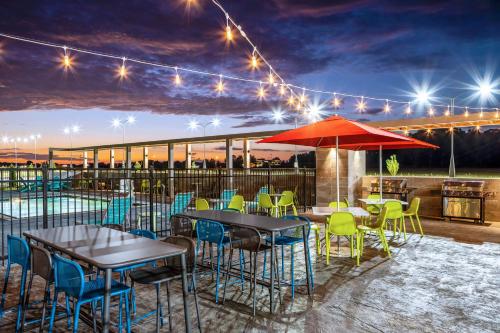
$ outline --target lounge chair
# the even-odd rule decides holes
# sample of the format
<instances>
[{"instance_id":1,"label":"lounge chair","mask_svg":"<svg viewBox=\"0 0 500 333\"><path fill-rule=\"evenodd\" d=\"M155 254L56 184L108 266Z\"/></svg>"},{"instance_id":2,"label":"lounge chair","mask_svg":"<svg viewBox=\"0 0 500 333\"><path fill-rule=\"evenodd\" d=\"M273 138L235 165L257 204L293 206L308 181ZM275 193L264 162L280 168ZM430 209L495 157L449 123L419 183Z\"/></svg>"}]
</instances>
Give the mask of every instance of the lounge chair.
<instances>
[{"instance_id":1,"label":"lounge chair","mask_svg":"<svg viewBox=\"0 0 500 333\"><path fill-rule=\"evenodd\" d=\"M131 207L131 201L132 201L130 196L126 197L117 197L113 198L109 204L107 209L106 214L101 222L102 225L107 224L116 224L123 225L126 217Z\"/></svg>"}]
</instances>

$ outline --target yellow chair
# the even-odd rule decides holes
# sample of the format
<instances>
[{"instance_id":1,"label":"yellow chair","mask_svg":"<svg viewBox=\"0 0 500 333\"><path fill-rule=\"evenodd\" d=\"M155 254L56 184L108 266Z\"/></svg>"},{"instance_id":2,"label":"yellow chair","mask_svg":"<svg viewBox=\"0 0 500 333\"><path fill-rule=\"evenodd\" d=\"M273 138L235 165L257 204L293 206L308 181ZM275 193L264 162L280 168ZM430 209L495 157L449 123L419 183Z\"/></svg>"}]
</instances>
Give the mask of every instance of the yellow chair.
<instances>
[{"instance_id":1,"label":"yellow chair","mask_svg":"<svg viewBox=\"0 0 500 333\"><path fill-rule=\"evenodd\" d=\"M371 215L378 215L380 212L380 206L378 205L368 205L367 204L366 209L370 214ZM380 194L371 194L366 198L369 200L380 200L381 198Z\"/></svg>"},{"instance_id":2,"label":"yellow chair","mask_svg":"<svg viewBox=\"0 0 500 333\"><path fill-rule=\"evenodd\" d=\"M210 210L209 204L207 200L202 198L197 198L195 202L195 206L197 212L198 211Z\"/></svg>"},{"instance_id":3,"label":"yellow chair","mask_svg":"<svg viewBox=\"0 0 500 333\"><path fill-rule=\"evenodd\" d=\"M358 231L354 217L351 213L347 212L334 212L328 219L328 223L326 227L326 233L325 237L326 243L326 247L327 265L330 261L330 237L334 235L339 236L348 236L350 243L350 249L351 257L355 256L354 255L354 242L356 239L356 250L359 249L359 240ZM359 266L359 251L357 250L356 253L356 262Z\"/></svg>"},{"instance_id":4,"label":"yellow chair","mask_svg":"<svg viewBox=\"0 0 500 333\"><path fill-rule=\"evenodd\" d=\"M145 179L144 178L141 182L141 186L140 189L141 193L149 193L149 180Z\"/></svg>"},{"instance_id":5,"label":"yellow chair","mask_svg":"<svg viewBox=\"0 0 500 333\"><path fill-rule=\"evenodd\" d=\"M401 225L401 220L403 220L403 213L402 204L398 201L388 201L384 204L384 208L387 208L387 213L386 218L387 220L391 220L393 224L393 234L395 237L396 231L400 232L401 231L399 227L400 223ZM402 228L403 226L404 236L406 240L406 231L404 223L403 222Z\"/></svg>"},{"instance_id":6,"label":"yellow chair","mask_svg":"<svg viewBox=\"0 0 500 333\"><path fill-rule=\"evenodd\" d=\"M274 205L271 198L269 194L265 193L260 193L258 196L258 206L259 210L264 209L265 209L268 214L270 213L273 216L278 216L279 218L279 211L278 207Z\"/></svg>"},{"instance_id":7,"label":"yellow chair","mask_svg":"<svg viewBox=\"0 0 500 333\"><path fill-rule=\"evenodd\" d=\"M244 203L244 197L241 195L234 195L231 199L231 200L227 208L229 209L233 209L237 210L242 213L244 213L244 208L245 210Z\"/></svg>"},{"instance_id":8,"label":"yellow chair","mask_svg":"<svg viewBox=\"0 0 500 333\"><path fill-rule=\"evenodd\" d=\"M297 210L295 205L294 202L294 193L291 191L283 191L279 201L278 202L279 216L283 216L287 215L288 206L292 208L293 214L294 216L298 216Z\"/></svg>"},{"instance_id":9,"label":"yellow chair","mask_svg":"<svg viewBox=\"0 0 500 333\"><path fill-rule=\"evenodd\" d=\"M369 232L375 232L378 236L384 249L387 253L390 258L391 255L387 241L385 235L385 227L388 213L388 209L385 205L384 207L378 216L376 222L371 225L361 225L357 226L359 234L358 252L362 255L364 246L364 235Z\"/></svg>"},{"instance_id":10,"label":"yellow chair","mask_svg":"<svg viewBox=\"0 0 500 333\"><path fill-rule=\"evenodd\" d=\"M414 197L411 201L409 207L406 211L403 212L402 225L403 223L403 230L405 230L405 217L409 217L414 232L416 232L415 226L414 224L413 217L415 217L416 221L417 221L421 236L424 236L423 230L421 224L418 213L420 203L421 199L418 197ZM405 236L406 238L406 234L405 232Z\"/></svg>"},{"instance_id":11,"label":"yellow chair","mask_svg":"<svg viewBox=\"0 0 500 333\"><path fill-rule=\"evenodd\" d=\"M350 205L350 204L347 197L345 197L344 200L345 204L346 202L346 207L349 207Z\"/></svg>"},{"instance_id":12,"label":"yellow chair","mask_svg":"<svg viewBox=\"0 0 500 333\"><path fill-rule=\"evenodd\" d=\"M337 209L337 201L334 201L330 202L328 206L333 209ZM347 208L348 206L344 201L340 201L338 206L341 208Z\"/></svg>"}]
</instances>

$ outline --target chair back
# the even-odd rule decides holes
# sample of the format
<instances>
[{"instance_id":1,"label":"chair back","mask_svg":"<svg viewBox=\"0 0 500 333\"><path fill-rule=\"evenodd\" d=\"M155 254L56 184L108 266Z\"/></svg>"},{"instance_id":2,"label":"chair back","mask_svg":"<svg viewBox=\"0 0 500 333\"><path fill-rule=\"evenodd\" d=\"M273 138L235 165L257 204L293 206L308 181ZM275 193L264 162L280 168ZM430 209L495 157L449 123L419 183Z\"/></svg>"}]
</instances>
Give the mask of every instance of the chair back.
<instances>
[{"instance_id":1,"label":"chair back","mask_svg":"<svg viewBox=\"0 0 500 333\"><path fill-rule=\"evenodd\" d=\"M233 227L232 232L232 238L239 241L238 246L240 248L252 252L259 252L262 242L261 234L258 230L254 228L238 227Z\"/></svg>"},{"instance_id":2,"label":"chair back","mask_svg":"<svg viewBox=\"0 0 500 333\"><path fill-rule=\"evenodd\" d=\"M285 221L291 221L292 220L297 221L297 220L306 222L306 236L308 240L309 238L310 230L311 226L311 222L309 218L302 216L290 215L286 215L281 218L281 219ZM303 239L302 227L295 227L297 228L292 228L281 232L282 237L283 236L294 237L294 238Z\"/></svg>"},{"instance_id":3,"label":"chair back","mask_svg":"<svg viewBox=\"0 0 500 333\"><path fill-rule=\"evenodd\" d=\"M388 212L386 218L391 220L400 218L402 215L403 210L402 208L402 204L398 201L387 201L384 205L384 207L387 207Z\"/></svg>"},{"instance_id":4,"label":"chair back","mask_svg":"<svg viewBox=\"0 0 500 333\"><path fill-rule=\"evenodd\" d=\"M207 200L203 198L197 198L195 201L195 205L196 211L199 211L210 210L209 204Z\"/></svg>"},{"instance_id":5,"label":"chair back","mask_svg":"<svg viewBox=\"0 0 500 333\"><path fill-rule=\"evenodd\" d=\"M224 228L222 224L218 222L207 220L197 220L196 226L196 230L197 236L198 241L207 241L211 243L214 243L218 245L222 244L224 237Z\"/></svg>"},{"instance_id":6,"label":"chair back","mask_svg":"<svg viewBox=\"0 0 500 333\"><path fill-rule=\"evenodd\" d=\"M184 236L190 238L194 237L193 236L193 223L191 219L187 217L176 215L175 215L170 219L171 227L171 235L174 236Z\"/></svg>"},{"instance_id":7,"label":"chair back","mask_svg":"<svg viewBox=\"0 0 500 333\"><path fill-rule=\"evenodd\" d=\"M333 201L329 203L328 207L333 209L337 209L337 205L340 208L346 208L349 206L343 201L339 201L337 204L337 201Z\"/></svg>"},{"instance_id":8,"label":"chair back","mask_svg":"<svg viewBox=\"0 0 500 333\"><path fill-rule=\"evenodd\" d=\"M380 194L369 194L367 197L368 200L380 200L381 198Z\"/></svg>"},{"instance_id":9,"label":"chair back","mask_svg":"<svg viewBox=\"0 0 500 333\"><path fill-rule=\"evenodd\" d=\"M237 191L238 190L234 190L224 189L222 193L221 194L221 209L224 209L228 207L232 198L236 195Z\"/></svg>"},{"instance_id":10,"label":"chair back","mask_svg":"<svg viewBox=\"0 0 500 333\"><path fill-rule=\"evenodd\" d=\"M189 192L185 192L187 193L179 193L175 195L174 200L170 207L170 215L173 215L178 214L184 212L189 205L193 196L193 193Z\"/></svg>"},{"instance_id":11,"label":"chair back","mask_svg":"<svg viewBox=\"0 0 500 333\"><path fill-rule=\"evenodd\" d=\"M346 207L349 207L350 205L349 201L347 197L346 198L345 196L344 201L346 205Z\"/></svg>"},{"instance_id":12,"label":"chair back","mask_svg":"<svg viewBox=\"0 0 500 333\"><path fill-rule=\"evenodd\" d=\"M418 197L414 197L411 201L409 207L407 211L407 213L416 214L418 213L420 203L421 199Z\"/></svg>"},{"instance_id":13,"label":"chair back","mask_svg":"<svg viewBox=\"0 0 500 333\"><path fill-rule=\"evenodd\" d=\"M105 217L102 221L102 224L124 224L125 218L131 207L131 197L117 197L113 198L108 206Z\"/></svg>"},{"instance_id":14,"label":"chair back","mask_svg":"<svg viewBox=\"0 0 500 333\"><path fill-rule=\"evenodd\" d=\"M76 262L56 254L54 254L53 259L54 267L55 287L60 291L64 291L70 296L79 298L82 294L84 289L84 274L82 269L80 265Z\"/></svg>"},{"instance_id":15,"label":"chair back","mask_svg":"<svg viewBox=\"0 0 500 333\"><path fill-rule=\"evenodd\" d=\"M292 191L283 191L278 203L279 206L286 206L294 204L293 198L294 200L294 195Z\"/></svg>"},{"instance_id":16,"label":"chair back","mask_svg":"<svg viewBox=\"0 0 500 333\"><path fill-rule=\"evenodd\" d=\"M46 249L40 246L34 244L30 244L30 247L32 259L32 263L31 267L32 273L37 275L41 277L47 281L51 281L53 278L53 272L52 257L50 252Z\"/></svg>"},{"instance_id":17,"label":"chair back","mask_svg":"<svg viewBox=\"0 0 500 333\"><path fill-rule=\"evenodd\" d=\"M175 236L170 236L162 240L163 242L176 245L187 249L186 256L186 265L188 271L193 272L196 264L196 245L195 241L191 238L179 235ZM167 265L170 267L174 267L178 269L182 269L181 261L179 256L175 256L166 259Z\"/></svg>"},{"instance_id":18,"label":"chair back","mask_svg":"<svg viewBox=\"0 0 500 333\"><path fill-rule=\"evenodd\" d=\"M346 236L356 234L357 229L354 217L350 212L335 212L329 217L329 222L328 229L330 233L337 235Z\"/></svg>"},{"instance_id":19,"label":"chair back","mask_svg":"<svg viewBox=\"0 0 500 333\"><path fill-rule=\"evenodd\" d=\"M10 264L18 264L24 268L29 267L30 253L29 247L27 242L25 239L15 236L11 235L7 235L8 255L8 259Z\"/></svg>"},{"instance_id":20,"label":"chair back","mask_svg":"<svg viewBox=\"0 0 500 333\"><path fill-rule=\"evenodd\" d=\"M121 231L125 231L124 225L118 224L102 224L101 227L109 228L114 230Z\"/></svg>"},{"instance_id":21,"label":"chair back","mask_svg":"<svg viewBox=\"0 0 500 333\"><path fill-rule=\"evenodd\" d=\"M157 239L157 237L155 233L149 230L141 229L133 229L135 230L130 230L129 233L134 235L144 237L155 240Z\"/></svg>"},{"instance_id":22,"label":"chair back","mask_svg":"<svg viewBox=\"0 0 500 333\"><path fill-rule=\"evenodd\" d=\"M262 193L258 195L258 203L259 207L264 209L268 209L272 208L273 204L270 195L266 193Z\"/></svg>"},{"instance_id":23,"label":"chair back","mask_svg":"<svg viewBox=\"0 0 500 333\"><path fill-rule=\"evenodd\" d=\"M269 194L269 190L267 186L262 186L257 193L254 199L255 202L258 202L259 199L259 195L262 194Z\"/></svg>"},{"instance_id":24,"label":"chair back","mask_svg":"<svg viewBox=\"0 0 500 333\"><path fill-rule=\"evenodd\" d=\"M380 228L384 229L385 228L386 220L387 222L388 208L385 206L384 206L381 211L379 215L378 214L377 219L375 222L372 226L374 228Z\"/></svg>"},{"instance_id":25,"label":"chair back","mask_svg":"<svg viewBox=\"0 0 500 333\"><path fill-rule=\"evenodd\" d=\"M244 197L241 195L234 195L231 200L227 208L236 210L242 212L244 211Z\"/></svg>"}]
</instances>

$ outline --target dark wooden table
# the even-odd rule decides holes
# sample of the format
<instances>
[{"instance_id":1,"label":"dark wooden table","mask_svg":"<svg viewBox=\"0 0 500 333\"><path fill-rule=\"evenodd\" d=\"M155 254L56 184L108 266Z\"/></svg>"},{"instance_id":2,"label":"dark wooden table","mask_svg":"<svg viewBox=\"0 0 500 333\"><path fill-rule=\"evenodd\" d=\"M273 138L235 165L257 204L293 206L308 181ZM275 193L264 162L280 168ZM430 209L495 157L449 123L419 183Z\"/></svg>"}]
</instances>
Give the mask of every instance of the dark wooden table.
<instances>
[{"instance_id":1,"label":"dark wooden table","mask_svg":"<svg viewBox=\"0 0 500 333\"><path fill-rule=\"evenodd\" d=\"M182 281L186 331L191 332L189 309L187 301L187 284L185 248L120 231L93 225L81 225L44 229L25 231L24 235L29 241L34 240L69 256L83 261L104 271L105 277L104 311L103 324L103 332L109 332L110 312L110 294L112 278L112 270L114 269L175 256L181 256L182 272Z\"/></svg>"},{"instance_id":2,"label":"dark wooden table","mask_svg":"<svg viewBox=\"0 0 500 333\"><path fill-rule=\"evenodd\" d=\"M304 244L304 250L307 281L307 288L309 297L312 293L311 274L309 270L309 247L307 241L307 222L299 220L285 220L272 217L247 214L242 214L237 212L233 212L212 210L207 210L203 211L187 211L181 214L176 215L183 216L194 219L204 219L218 222L227 225L254 228L262 232L271 234L271 245L270 273L271 285L270 292L271 292L270 309L272 314L274 310L274 288L275 284L273 271L274 273L275 249L275 239L277 233L298 227L302 228Z\"/></svg>"}]
</instances>

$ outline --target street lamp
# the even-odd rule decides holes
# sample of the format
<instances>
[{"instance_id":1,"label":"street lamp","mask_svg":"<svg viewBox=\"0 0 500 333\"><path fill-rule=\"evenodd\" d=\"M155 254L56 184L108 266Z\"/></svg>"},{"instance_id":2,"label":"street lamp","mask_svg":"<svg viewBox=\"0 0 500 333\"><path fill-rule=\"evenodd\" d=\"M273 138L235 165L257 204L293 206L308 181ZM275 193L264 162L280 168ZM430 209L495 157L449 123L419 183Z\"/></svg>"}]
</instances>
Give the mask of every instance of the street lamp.
<instances>
[{"instance_id":1,"label":"street lamp","mask_svg":"<svg viewBox=\"0 0 500 333\"><path fill-rule=\"evenodd\" d=\"M122 130L122 144L125 144L125 130L126 126L129 126L135 124L136 120L137 119L133 116L129 116L125 119L123 119L117 118L113 119L111 124L113 128L117 129L121 128ZM125 168L125 153L122 159L122 168Z\"/></svg>"},{"instance_id":2,"label":"street lamp","mask_svg":"<svg viewBox=\"0 0 500 333\"><path fill-rule=\"evenodd\" d=\"M63 131L65 135L69 135L70 143L70 149L71 147L70 154L70 169L73 165L73 153L72 149L73 147L73 143L72 138L73 140L73 134L76 134L80 132L80 127L77 125L72 125L74 126L65 127Z\"/></svg>"},{"instance_id":3,"label":"street lamp","mask_svg":"<svg viewBox=\"0 0 500 333\"><path fill-rule=\"evenodd\" d=\"M194 131L195 130L202 126L203 130L203 137L207 136L206 135L206 128L211 125L214 127L218 127L220 125L220 121L217 117L215 118L214 118L209 122L201 124L197 121L192 119L189 123L189 128ZM206 169L206 144L204 141L203 146L203 168Z\"/></svg>"},{"instance_id":4,"label":"street lamp","mask_svg":"<svg viewBox=\"0 0 500 333\"><path fill-rule=\"evenodd\" d=\"M41 137L41 135L39 134L33 134L31 135L30 136L30 140L34 141L35 145L35 153L34 151L35 159L35 166L36 168L38 163L37 156L37 145L38 141Z\"/></svg>"}]
</instances>

